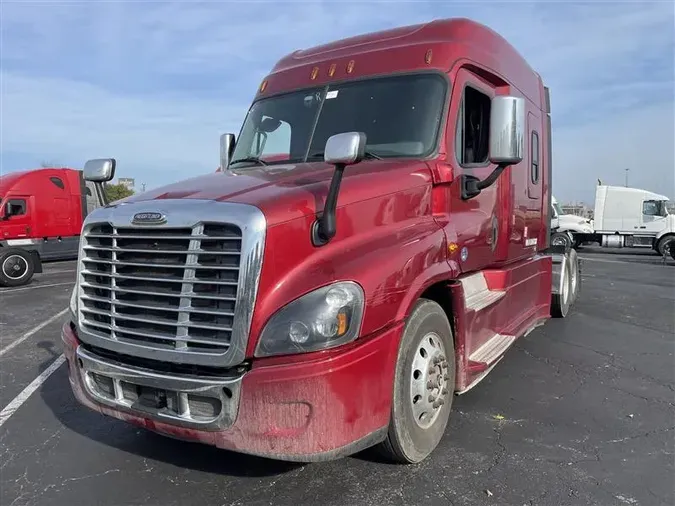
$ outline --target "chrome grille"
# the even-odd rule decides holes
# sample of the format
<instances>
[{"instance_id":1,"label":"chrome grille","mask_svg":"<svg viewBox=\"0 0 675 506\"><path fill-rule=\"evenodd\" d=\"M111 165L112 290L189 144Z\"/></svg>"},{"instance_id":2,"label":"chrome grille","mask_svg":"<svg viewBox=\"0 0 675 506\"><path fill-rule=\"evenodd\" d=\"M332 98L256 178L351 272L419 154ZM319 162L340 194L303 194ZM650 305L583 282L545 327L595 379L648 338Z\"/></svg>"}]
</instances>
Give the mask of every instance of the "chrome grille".
<instances>
[{"instance_id":1,"label":"chrome grille","mask_svg":"<svg viewBox=\"0 0 675 506\"><path fill-rule=\"evenodd\" d=\"M117 341L138 344L160 350L180 350L187 353L222 354L230 346L237 299L242 242L242 230L235 225L205 222L190 228L151 227L115 227L110 224L94 224L85 231L80 276L79 310L82 316L80 324L83 329L96 335Z\"/></svg>"}]
</instances>

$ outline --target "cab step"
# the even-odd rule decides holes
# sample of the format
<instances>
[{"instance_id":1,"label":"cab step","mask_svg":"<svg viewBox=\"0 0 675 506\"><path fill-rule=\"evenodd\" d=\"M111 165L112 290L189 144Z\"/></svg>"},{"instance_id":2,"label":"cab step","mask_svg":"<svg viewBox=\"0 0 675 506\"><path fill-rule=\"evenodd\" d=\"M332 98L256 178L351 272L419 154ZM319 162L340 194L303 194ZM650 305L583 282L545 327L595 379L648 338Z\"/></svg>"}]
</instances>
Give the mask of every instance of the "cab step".
<instances>
[{"instance_id":1,"label":"cab step","mask_svg":"<svg viewBox=\"0 0 675 506\"><path fill-rule=\"evenodd\" d=\"M483 272L479 272L460 279L463 288L465 299L465 309L468 311L480 311L490 306L505 296L506 292L501 290L490 290Z\"/></svg>"},{"instance_id":2,"label":"cab step","mask_svg":"<svg viewBox=\"0 0 675 506\"><path fill-rule=\"evenodd\" d=\"M503 335L497 333L472 353L469 357L469 361L479 363L485 364L486 368L488 367L506 351L516 339L516 336L510 335Z\"/></svg>"}]
</instances>

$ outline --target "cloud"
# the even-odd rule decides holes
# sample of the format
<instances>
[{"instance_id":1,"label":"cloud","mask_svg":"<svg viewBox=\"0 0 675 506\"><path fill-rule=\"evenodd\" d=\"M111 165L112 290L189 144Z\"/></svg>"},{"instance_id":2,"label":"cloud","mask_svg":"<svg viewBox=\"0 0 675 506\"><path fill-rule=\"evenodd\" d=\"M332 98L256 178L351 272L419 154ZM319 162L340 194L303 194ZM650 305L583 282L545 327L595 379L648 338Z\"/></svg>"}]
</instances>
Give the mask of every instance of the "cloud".
<instances>
[{"instance_id":1,"label":"cloud","mask_svg":"<svg viewBox=\"0 0 675 506\"><path fill-rule=\"evenodd\" d=\"M76 2L11 3L2 5L1 171L15 170L48 159L80 165L89 157L117 156L121 175L134 176L152 187L198 173L211 172L217 166L219 133L238 130L258 83L279 58L291 51L366 32L445 17L466 16L487 24L509 39L551 87L554 131L555 188L558 199L593 201L593 185L597 176L622 182L626 165L631 168L630 183L675 195L673 144L673 98L675 47L674 8L671 2L526 3L522 2L342 2Z\"/></svg>"}]
</instances>

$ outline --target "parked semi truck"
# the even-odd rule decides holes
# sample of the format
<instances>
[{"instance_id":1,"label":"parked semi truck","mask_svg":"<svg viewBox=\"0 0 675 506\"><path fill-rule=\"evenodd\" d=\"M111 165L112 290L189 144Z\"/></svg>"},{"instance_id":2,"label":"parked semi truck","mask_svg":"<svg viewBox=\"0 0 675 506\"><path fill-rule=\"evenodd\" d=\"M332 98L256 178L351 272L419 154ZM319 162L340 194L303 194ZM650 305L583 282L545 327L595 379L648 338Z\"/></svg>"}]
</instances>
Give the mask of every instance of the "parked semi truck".
<instances>
[{"instance_id":1,"label":"parked semi truck","mask_svg":"<svg viewBox=\"0 0 675 506\"><path fill-rule=\"evenodd\" d=\"M560 231L569 231L574 245L586 243L596 243L603 247L615 248L630 247L652 248L662 256L670 251L675 259L675 216L669 214L667 209L668 197L641 189L618 186L597 185L593 221L587 223L582 219L559 219ZM570 246L564 239L555 237L553 243Z\"/></svg>"},{"instance_id":2,"label":"parked semi truck","mask_svg":"<svg viewBox=\"0 0 675 506\"><path fill-rule=\"evenodd\" d=\"M368 34L294 52L281 59L260 85L238 136L222 134L220 171L193 178L108 205L88 216L82 230L77 279L70 303L71 317L61 331L75 398L93 410L169 436L277 459L307 461L334 459L375 445L394 462L420 462L434 450L446 430L455 394L465 394L497 366L514 342L554 316L565 317L580 290L579 264L575 251L550 246L551 172L551 127L549 94L540 77L506 40L487 27L467 19L448 19ZM101 183L114 177L114 158L87 161L87 179Z\"/></svg>"},{"instance_id":3,"label":"parked semi truck","mask_svg":"<svg viewBox=\"0 0 675 506\"><path fill-rule=\"evenodd\" d=\"M42 271L41 260L64 260L77 258L79 237L83 222L88 213L105 204L104 197L94 183L85 181L81 170L66 168L45 168L13 172L0 176L0 286L19 286L28 283L34 274Z\"/></svg>"},{"instance_id":4,"label":"parked semi truck","mask_svg":"<svg viewBox=\"0 0 675 506\"><path fill-rule=\"evenodd\" d=\"M569 248L573 247L576 248L582 245L578 237L574 238L576 233L593 233L593 221L573 214L566 214L563 210L556 198L552 195L552 207L551 211L552 215L552 223L556 223L556 230L552 232L551 244Z\"/></svg>"}]
</instances>

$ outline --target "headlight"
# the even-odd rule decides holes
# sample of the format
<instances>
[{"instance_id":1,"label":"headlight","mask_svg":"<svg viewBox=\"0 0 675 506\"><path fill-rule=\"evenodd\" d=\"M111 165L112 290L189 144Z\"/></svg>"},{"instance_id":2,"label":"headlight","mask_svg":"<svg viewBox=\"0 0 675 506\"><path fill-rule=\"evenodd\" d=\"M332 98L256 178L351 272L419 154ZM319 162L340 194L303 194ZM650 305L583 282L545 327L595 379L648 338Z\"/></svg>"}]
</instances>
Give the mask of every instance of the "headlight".
<instances>
[{"instance_id":1,"label":"headlight","mask_svg":"<svg viewBox=\"0 0 675 506\"><path fill-rule=\"evenodd\" d=\"M364 294L362 288L354 282L338 282L313 291L288 304L276 313L264 327L258 343L255 356L266 356L309 352L331 348L352 341L358 337L362 320L364 304Z\"/></svg>"},{"instance_id":2,"label":"headlight","mask_svg":"<svg viewBox=\"0 0 675 506\"><path fill-rule=\"evenodd\" d=\"M77 318L77 284L75 284L72 291L70 301L70 310L73 316Z\"/></svg>"}]
</instances>

